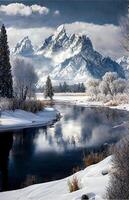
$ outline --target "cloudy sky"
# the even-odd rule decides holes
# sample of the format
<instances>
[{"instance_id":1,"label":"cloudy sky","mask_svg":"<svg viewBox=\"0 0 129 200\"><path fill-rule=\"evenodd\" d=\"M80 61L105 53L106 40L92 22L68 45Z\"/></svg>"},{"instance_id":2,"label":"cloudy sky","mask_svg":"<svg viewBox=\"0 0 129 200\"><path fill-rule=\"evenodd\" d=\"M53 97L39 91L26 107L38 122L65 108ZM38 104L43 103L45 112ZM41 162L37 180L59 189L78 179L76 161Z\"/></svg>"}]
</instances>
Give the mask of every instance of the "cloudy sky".
<instances>
[{"instance_id":1,"label":"cloudy sky","mask_svg":"<svg viewBox=\"0 0 129 200\"><path fill-rule=\"evenodd\" d=\"M127 0L22 0L24 1L19 0L15 1L11 0L0 0L0 24L4 23L7 28L10 48L13 48L19 40L26 36L29 36L33 43L35 47L41 46L42 41L47 37L54 32L59 25L64 24L68 33L79 32L89 35L93 42L94 47L100 52L104 55L109 56L115 59L121 56L126 53L122 47L121 42L121 35L120 31L119 22L121 16L125 16L127 13L129 1Z\"/></svg>"}]
</instances>

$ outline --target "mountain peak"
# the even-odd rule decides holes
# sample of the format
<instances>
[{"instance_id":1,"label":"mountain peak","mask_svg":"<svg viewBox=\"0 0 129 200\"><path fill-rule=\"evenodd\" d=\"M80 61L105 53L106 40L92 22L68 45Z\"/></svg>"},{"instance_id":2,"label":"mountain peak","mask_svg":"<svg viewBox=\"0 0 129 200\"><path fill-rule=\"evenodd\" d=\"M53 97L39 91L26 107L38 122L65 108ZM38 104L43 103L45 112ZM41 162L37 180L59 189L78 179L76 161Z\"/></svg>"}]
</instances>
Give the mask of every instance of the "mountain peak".
<instances>
[{"instance_id":1,"label":"mountain peak","mask_svg":"<svg viewBox=\"0 0 129 200\"><path fill-rule=\"evenodd\" d=\"M66 32L65 27L63 24L58 27L56 32L58 33L62 32Z\"/></svg>"},{"instance_id":2,"label":"mountain peak","mask_svg":"<svg viewBox=\"0 0 129 200\"><path fill-rule=\"evenodd\" d=\"M60 25L55 32L53 36L53 40L61 40L67 38L66 29L65 31L65 26L64 25Z\"/></svg>"},{"instance_id":3,"label":"mountain peak","mask_svg":"<svg viewBox=\"0 0 129 200\"><path fill-rule=\"evenodd\" d=\"M34 52L33 46L31 42L31 41L28 36L26 36L19 42L18 42L14 49L13 53L15 54L19 54L23 56L29 56L33 54Z\"/></svg>"}]
</instances>

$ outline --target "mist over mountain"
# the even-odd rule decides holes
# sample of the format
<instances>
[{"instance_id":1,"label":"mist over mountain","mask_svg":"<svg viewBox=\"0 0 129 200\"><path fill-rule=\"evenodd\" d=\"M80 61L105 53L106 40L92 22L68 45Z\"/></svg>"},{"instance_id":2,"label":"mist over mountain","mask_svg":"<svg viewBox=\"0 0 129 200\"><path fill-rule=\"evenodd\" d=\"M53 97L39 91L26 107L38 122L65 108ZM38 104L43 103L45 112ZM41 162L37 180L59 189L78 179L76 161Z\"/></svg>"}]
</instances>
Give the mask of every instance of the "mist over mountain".
<instances>
[{"instance_id":1,"label":"mist over mountain","mask_svg":"<svg viewBox=\"0 0 129 200\"><path fill-rule=\"evenodd\" d=\"M61 82L67 81L69 84L83 82L87 82L89 79L94 78L100 79L107 71L117 72L120 77L125 77L123 68L120 64L114 61L109 57L103 57L100 53L96 51L93 47L92 41L90 39L87 35L77 34L67 35L64 25L59 26L54 34L45 39L43 43L38 49L34 49L32 43L28 37L26 37L19 42L13 50L13 54L16 56L21 55L19 56L27 57L34 62L36 70L40 78L39 83L40 86L45 80L47 75L50 74L51 77L55 84Z\"/></svg>"}]
</instances>

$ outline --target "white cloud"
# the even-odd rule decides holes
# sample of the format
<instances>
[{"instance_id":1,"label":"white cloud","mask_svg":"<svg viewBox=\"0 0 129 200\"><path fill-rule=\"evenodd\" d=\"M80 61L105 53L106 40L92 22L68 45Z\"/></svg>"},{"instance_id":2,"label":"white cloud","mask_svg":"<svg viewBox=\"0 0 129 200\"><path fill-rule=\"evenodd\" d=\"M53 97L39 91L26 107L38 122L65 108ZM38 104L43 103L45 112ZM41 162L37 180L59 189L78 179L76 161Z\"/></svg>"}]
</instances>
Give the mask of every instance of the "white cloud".
<instances>
[{"instance_id":1,"label":"white cloud","mask_svg":"<svg viewBox=\"0 0 129 200\"><path fill-rule=\"evenodd\" d=\"M94 48L99 52L105 56L109 56L113 58L114 59L116 59L124 55L126 55L126 53L122 47L121 43L121 39L120 28L117 26L108 24L104 25L98 25L89 23L79 22L75 22L70 24L65 24L65 27L68 34L77 33L86 34L91 38ZM52 34L55 30L55 28L47 27L36 28L32 28L26 29L27 28L22 29L18 29L13 27L11 27L7 29L8 34L9 44L11 48L15 46L17 42L19 42L23 37L27 36L31 39L33 44L36 46L40 46L44 40L46 38Z\"/></svg>"},{"instance_id":2,"label":"white cloud","mask_svg":"<svg viewBox=\"0 0 129 200\"><path fill-rule=\"evenodd\" d=\"M37 47L41 46L43 40L53 33L55 30L54 28L48 27L35 28L23 29L19 29L11 27L9 28L7 28L8 39L10 48L14 48L17 43L18 42L26 36L28 36L31 40L34 46Z\"/></svg>"},{"instance_id":3,"label":"white cloud","mask_svg":"<svg viewBox=\"0 0 129 200\"><path fill-rule=\"evenodd\" d=\"M57 10L53 13L56 15L60 15L60 11L58 10Z\"/></svg>"},{"instance_id":4,"label":"white cloud","mask_svg":"<svg viewBox=\"0 0 129 200\"><path fill-rule=\"evenodd\" d=\"M12 4L5 5L1 5L0 8L0 12L2 12L7 15L12 16L18 15L25 16L29 16L33 14L37 13L41 15L46 15L48 14L50 10L46 7L41 6L36 4L34 5L28 6L24 4L20 3L10 3Z\"/></svg>"},{"instance_id":5,"label":"white cloud","mask_svg":"<svg viewBox=\"0 0 129 200\"><path fill-rule=\"evenodd\" d=\"M121 44L121 33L120 28L121 27L110 24L100 25L90 23L80 22L76 22L69 24L65 24L66 29L69 34L76 33L86 34L91 38L93 45L97 51L98 50L101 53L106 56L110 56L115 59L121 56L126 53Z\"/></svg>"}]
</instances>

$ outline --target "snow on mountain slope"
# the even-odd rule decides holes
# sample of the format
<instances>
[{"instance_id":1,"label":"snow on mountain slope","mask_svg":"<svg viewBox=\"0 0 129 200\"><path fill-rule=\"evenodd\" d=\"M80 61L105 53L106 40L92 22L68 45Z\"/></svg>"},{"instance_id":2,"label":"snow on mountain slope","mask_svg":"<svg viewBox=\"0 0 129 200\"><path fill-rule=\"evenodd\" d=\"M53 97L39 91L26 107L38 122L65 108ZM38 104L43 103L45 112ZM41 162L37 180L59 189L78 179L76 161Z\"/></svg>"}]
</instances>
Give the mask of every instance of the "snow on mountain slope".
<instances>
[{"instance_id":1,"label":"snow on mountain slope","mask_svg":"<svg viewBox=\"0 0 129 200\"><path fill-rule=\"evenodd\" d=\"M61 81L66 81L70 83L75 82L85 82L89 80L91 78L96 78L100 79L105 73L109 71L113 71L117 72L120 77L124 77L124 72L121 66L117 63L109 58L104 58L101 54L94 50L91 40L85 35L74 34L69 36L67 34L63 25L61 25L54 34L47 39L45 41L42 46L37 52L37 54L44 55L52 59L54 67L53 71L51 71L50 75L53 80L63 82Z\"/></svg>"},{"instance_id":2,"label":"snow on mountain slope","mask_svg":"<svg viewBox=\"0 0 129 200\"><path fill-rule=\"evenodd\" d=\"M13 51L13 54L18 55L25 56L29 56L33 55L34 51L34 49L32 45L31 41L28 36L26 37L25 37L18 43L17 44Z\"/></svg>"},{"instance_id":3,"label":"snow on mountain slope","mask_svg":"<svg viewBox=\"0 0 129 200\"><path fill-rule=\"evenodd\" d=\"M81 52L68 59L67 59L63 62L55 67L51 74L51 77L56 80L65 81L63 80L70 82L71 80L75 82L85 82L92 78L100 79L106 72L110 71L114 72L113 71L117 72L120 77L124 77L124 73L122 67L115 62L113 61L109 58L104 58L99 54L93 50L91 51L84 50L86 51L82 52Z\"/></svg>"},{"instance_id":4,"label":"snow on mountain slope","mask_svg":"<svg viewBox=\"0 0 129 200\"><path fill-rule=\"evenodd\" d=\"M125 76L128 80L129 78L129 57L128 56L124 56L118 59L117 60L116 62L123 67L125 74Z\"/></svg>"},{"instance_id":5,"label":"snow on mountain slope","mask_svg":"<svg viewBox=\"0 0 129 200\"><path fill-rule=\"evenodd\" d=\"M47 57L51 57L55 63L56 64L60 63L71 57L72 57L82 51L87 45L87 48L92 48L92 44L90 40L85 36L86 35L82 36L78 34L75 34L68 36L65 29L64 25L62 25L58 27L56 32L51 36L46 39L43 44L39 49L37 52L38 55L44 55Z\"/></svg>"},{"instance_id":6,"label":"snow on mountain slope","mask_svg":"<svg viewBox=\"0 0 129 200\"><path fill-rule=\"evenodd\" d=\"M22 40L15 48L15 52L24 55L22 56L27 56L33 53L32 60L36 60L44 58L49 59L47 70L48 74L40 73L40 71L44 72L44 63L40 63L38 69L39 79L39 85L43 84L46 78L46 75L50 75L54 82L57 83L66 81L72 84L72 83L85 82L92 78L100 79L107 71L117 72L120 77L125 77L123 68L117 63L110 58L104 58L101 54L94 50L91 40L85 35L77 34L67 35L64 25L60 25L57 29L54 34L50 36L44 41L42 45L37 51L33 52L33 48L31 42L28 38ZM51 65L51 67L48 66Z\"/></svg>"}]
</instances>

